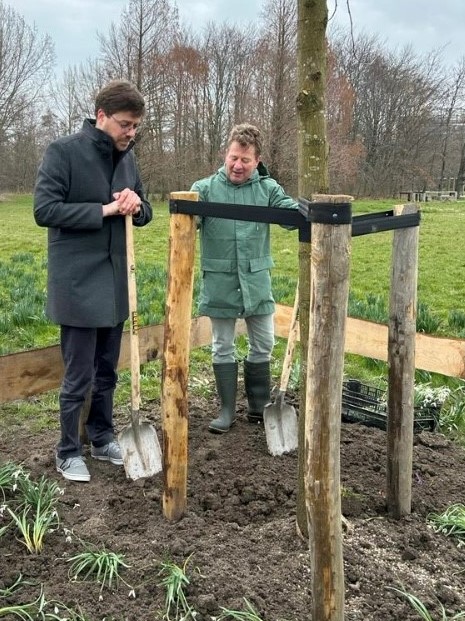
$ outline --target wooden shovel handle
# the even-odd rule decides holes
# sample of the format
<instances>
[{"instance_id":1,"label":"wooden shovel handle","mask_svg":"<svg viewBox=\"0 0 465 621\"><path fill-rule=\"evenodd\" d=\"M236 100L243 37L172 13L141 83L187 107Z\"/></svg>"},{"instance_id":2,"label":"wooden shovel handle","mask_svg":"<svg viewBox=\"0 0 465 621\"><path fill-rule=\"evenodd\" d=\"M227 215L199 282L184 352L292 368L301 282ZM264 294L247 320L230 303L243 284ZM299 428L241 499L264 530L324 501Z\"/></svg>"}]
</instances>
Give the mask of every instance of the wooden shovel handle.
<instances>
[{"instance_id":1,"label":"wooden shovel handle","mask_svg":"<svg viewBox=\"0 0 465 621\"><path fill-rule=\"evenodd\" d=\"M297 337L298 328L299 292L299 283L297 282L294 304L289 330L286 352L284 358L281 378L280 387L280 392L285 394L288 385L291 369L294 350Z\"/></svg>"},{"instance_id":2,"label":"wooden shovel handle","mask_svg":"<svg viewBox=\"0 0 465 621\"><path fill-rule=\"evenodd\" d=\"M126 246L127 266L128 290L130 330L130 349L131 371L131 395L132 413L133 415L140 410L140 363L139 350L138 327L137 300L136 274L133 231L133 227L132 216L128 214L125 218Z\"/></svg>"}]
</instances>

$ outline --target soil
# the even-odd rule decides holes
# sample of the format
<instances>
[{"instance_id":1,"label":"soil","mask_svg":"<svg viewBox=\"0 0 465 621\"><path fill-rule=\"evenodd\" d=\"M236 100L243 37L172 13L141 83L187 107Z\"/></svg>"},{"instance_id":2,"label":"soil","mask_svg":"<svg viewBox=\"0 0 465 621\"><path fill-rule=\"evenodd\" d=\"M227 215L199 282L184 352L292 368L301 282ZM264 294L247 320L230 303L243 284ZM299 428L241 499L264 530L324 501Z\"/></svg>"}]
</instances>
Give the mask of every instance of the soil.
<instances>
[{"instance_id":1,"label":"soil","mask_svg":"<svg viewBox=\"0 0 465 621\"><path fill-rule=\"evenodd\" d=\"M186 515L174 524L164 519L162 507L163 482L161 474L146 480L132 481L126 478L124 468L92 460L84 448L92 478L89 483L66 482L54 469L54 452L57 430L31 435L21 423L7 429L0 427L0 460L24 464L36 478L44 475L59 482L64 491L59 502L60 528L46 536L44 551L32 556L12 534L0 539L1 559L0 588L10 585L20 572L31 584L5 601L23 602L38 595L42 584L46 600L58 600L85 614L86 621L155 621L164 619L165 592L161 584L161 562L170 561L185 569L190 582L185 591L198 621L210 621L220 616L222 608L245 611L245 597L264 621L306 621L312 618L311 571L308 544L297 536L295 519L297 455L273 457L268 454L263 426L248 424L245 414L246 404L241 394L238 422L228 434L220 436L207 432L207 424L217 406L216 399L192 398L189 407L189 466ZM441 604L449 616L465 609L465 550L452 538L434 532L427 524L428 513L441 511L453 503L465 503L465 451L437 432L424 431L415 435L413 455L412 514L401 520L390 519L386 511L386 435L383 430L342 422L341 455L342 512L349 524L343 534L346 621L408 621L420 618L405 599L390 588L401 586L421 599L435 619L440 617ZM123 554L129 567L121 572L124 581L109 590L91 581L70 581L68 559L83 550L83 542ZM150 403L143 414L160 430L160 404ZM127 413L115 413L118 429L127 424ZM287 401L297 406L295 395L289 395ZM131 586L136 597L128 596ZM171 620L179 619L172 611Z\"/></svg>"}]
</instances>

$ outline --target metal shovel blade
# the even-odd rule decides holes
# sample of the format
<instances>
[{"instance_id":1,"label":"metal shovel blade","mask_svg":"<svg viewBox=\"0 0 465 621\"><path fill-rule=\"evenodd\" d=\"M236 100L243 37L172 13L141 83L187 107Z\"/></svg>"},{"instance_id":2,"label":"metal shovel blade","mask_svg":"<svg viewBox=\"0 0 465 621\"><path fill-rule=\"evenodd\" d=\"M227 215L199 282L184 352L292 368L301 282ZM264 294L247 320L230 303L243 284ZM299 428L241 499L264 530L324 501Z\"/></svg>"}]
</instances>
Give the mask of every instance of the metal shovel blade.
<instances>
[{"instance_id":1,"label":"metal shovel blade","mask_svg":"<svg viewBox=\"0 0 465 621\"><path fill-rule=\"evenodd\" d=\"M269 452L272 456L276 456L291 452L297 448L298 444L298 424L297 415L294 407L288 404L284 403L284 392L280 391L275 402L265 406L264 411L264 425L267 444Z\"/></svg>"},{"instance_id":2,"label":"metal shovel blade","mask_svg":"<svg viewBox=\"0 0 465 621\"><path fill-rule=\"evenodd\" d=\"M127 477L134 480L151 477L158 473L162 470L162 452L156 432L153 426L145 422L139 423L136 416L131 425L124 428L119 434L118 439L122 453L124 466Z\"/></svg>"}]
</instances>

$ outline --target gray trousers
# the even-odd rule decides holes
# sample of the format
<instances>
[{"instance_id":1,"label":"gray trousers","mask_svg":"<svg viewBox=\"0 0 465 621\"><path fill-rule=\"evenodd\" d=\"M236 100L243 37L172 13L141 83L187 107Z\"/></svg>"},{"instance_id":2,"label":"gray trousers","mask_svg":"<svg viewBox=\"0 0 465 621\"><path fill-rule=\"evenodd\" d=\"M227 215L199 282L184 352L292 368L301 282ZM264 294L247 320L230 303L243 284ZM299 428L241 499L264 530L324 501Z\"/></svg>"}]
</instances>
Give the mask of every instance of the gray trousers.
<instances>
[{"instance_id":1,"label":"gray trousers","mask_svg":"<svg viewBox=\"0 0 465 621\"><path fill-rule=\"evenodd\" d=\"M266 362L270 361L272 352L274 345L274 327L273 314L259 315L247 317L245 319L249 344L247 359L250 362L255 363ZM212 360L214 364L232 363L236 361L235 340L235 334L236 318L217 318L211 317L212 335Z\"/></svg>"},{"instance_id":2,"label":"gray trousers","mask_svg":"<svg viewBox=\"0 0 465 621\"><path fill-rule=\"evenodd\" d=\"M79 435L79 417L87 395L91 389L91 403L86 428L90 441L96 446L102 446L112 440L114 435L113 420L113 397L118 377L116 372L120 351L123 323L111 328L81 328L61 326L61 349L64 365L64 375L59 396L60 410L61 437L57 449L57 456L63 459L81 455L81 445Z\"/></svg>"}]
</instances>

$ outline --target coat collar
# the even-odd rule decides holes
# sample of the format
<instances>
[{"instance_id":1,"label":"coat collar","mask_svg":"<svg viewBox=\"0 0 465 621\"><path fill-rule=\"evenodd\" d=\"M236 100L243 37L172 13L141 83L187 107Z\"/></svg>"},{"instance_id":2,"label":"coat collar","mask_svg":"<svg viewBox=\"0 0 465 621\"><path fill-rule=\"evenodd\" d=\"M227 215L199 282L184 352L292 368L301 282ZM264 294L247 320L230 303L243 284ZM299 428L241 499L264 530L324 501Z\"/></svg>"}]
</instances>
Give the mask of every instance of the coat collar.
<instances>
[{"instance_id":1,"label":"coat collar","mask_svg":"<svg viewBox=\"0 0 465 621\"><path fill-rule=\"evenodd\" d=\"M82 132L93 141L99 150L106 152L110 154L114 151L114 143L111 137L106 133L96 127L96 119L86 118L83 123ZM135 141L131 141L131 142L125 151L120 152L121 157L122 156L134 148Z\"/></svg>"}]
</instances>

